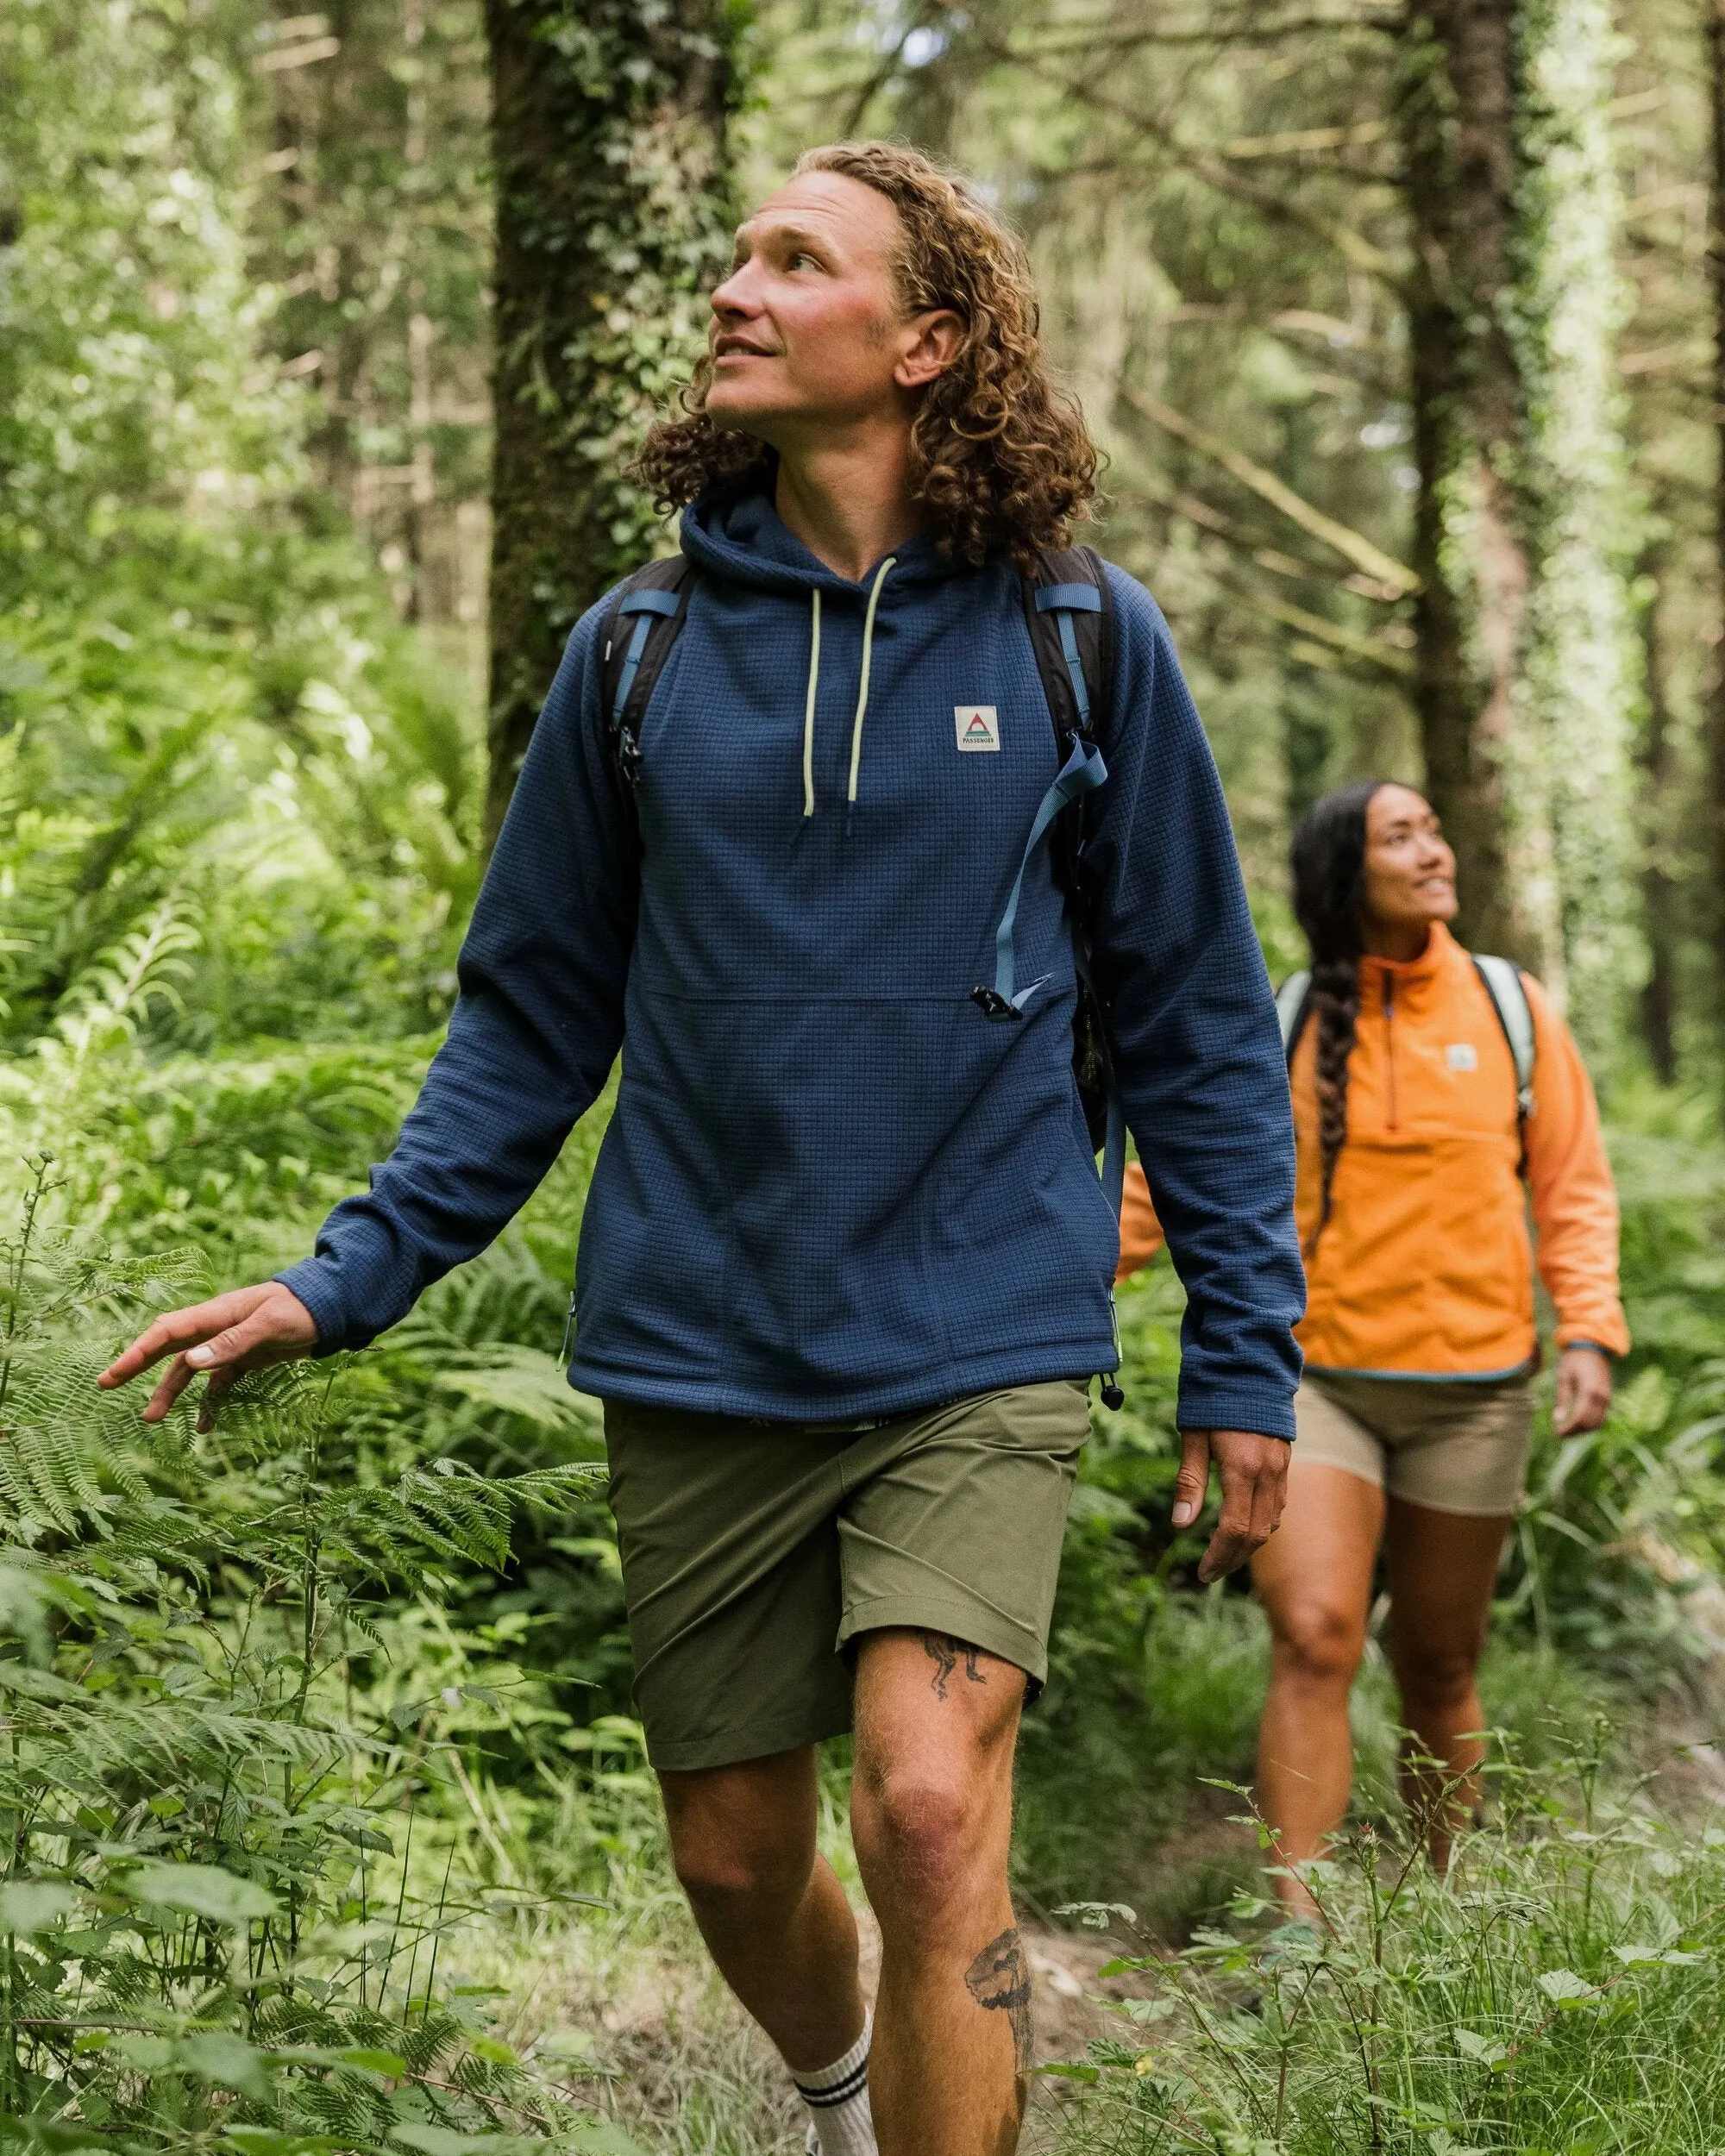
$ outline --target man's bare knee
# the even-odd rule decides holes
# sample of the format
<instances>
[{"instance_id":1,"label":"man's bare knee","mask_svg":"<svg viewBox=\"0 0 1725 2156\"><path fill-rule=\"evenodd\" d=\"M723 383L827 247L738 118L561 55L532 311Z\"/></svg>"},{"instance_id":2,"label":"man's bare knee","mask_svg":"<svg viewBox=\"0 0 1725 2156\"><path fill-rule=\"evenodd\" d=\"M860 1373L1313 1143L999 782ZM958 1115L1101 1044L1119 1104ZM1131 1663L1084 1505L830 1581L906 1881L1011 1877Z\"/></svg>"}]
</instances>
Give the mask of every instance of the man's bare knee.
<instances>
[{"instance_id":1,"label":"man's bare knee","mask_svg":"<svg viewBox=\"0 0 1725 2156\"><path fill-rule=\"evenodd\" d=\"M906 1760L861 1774L853 1789L853 1830L858 1857L874 1900L900 1910L936 1916L965 1892L980 1863L994 1858L985 1827L989 1804L982 1791L958 1774Z\"/></svg>"}]
</instances>

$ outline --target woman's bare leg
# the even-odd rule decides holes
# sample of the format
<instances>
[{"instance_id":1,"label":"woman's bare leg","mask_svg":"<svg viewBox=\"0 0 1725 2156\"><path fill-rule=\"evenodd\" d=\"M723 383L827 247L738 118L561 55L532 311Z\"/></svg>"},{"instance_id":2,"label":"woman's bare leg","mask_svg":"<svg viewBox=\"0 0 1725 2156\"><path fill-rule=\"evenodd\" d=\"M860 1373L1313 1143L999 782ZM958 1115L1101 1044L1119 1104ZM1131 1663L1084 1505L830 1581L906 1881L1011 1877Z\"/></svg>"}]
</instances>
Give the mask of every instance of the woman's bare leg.
<instances>
[{"instance_id":1,"label":"woman's bare leg","mask_svg":"<svg viewBox=\"0 0 1725 2156\"><path fill-rule=\"evenodd\" d=\"M1476 1682L1509 1517L1450 1514L1395 1499L1389 1504L1385 1554L1391 1605L1385 1644L1400 1689L1402 1717L1414 1739L1403 1754L1403 1798L1414 1817L1428 1816L1432 1862L1441 1872L1447 1865L1452 1833L1470 1820L1479 1802L1476 1771L1484 1755L1484 1714ZM1445 1785L1458 1783L1446 1803L1440 1800Z\"/></svg>"},{"instance_id":2,"label":"woman's bare leg","mask_svg":"<svg viewBox=\"0 0 1725 2156\"><path fill-rule=\"evenodd\" d=\"M1252 1579L1272 1632L1270 1678L1258 1744L1258 1797L1275 1837L1276 1862L1291 1866L1319 1855L1346 1812L1352 1770L1349 1697L1364 1649L1374 1565L1384 1516L1383 1492L1360 1476L1320 1462L1302 1463L1295 1445L1281 1528L1252 1559ZM1310 1897L1296 1880L1278 1877L1275 1891L1291 1908L1310 1911Z\"/></svg>"}]
</instances>

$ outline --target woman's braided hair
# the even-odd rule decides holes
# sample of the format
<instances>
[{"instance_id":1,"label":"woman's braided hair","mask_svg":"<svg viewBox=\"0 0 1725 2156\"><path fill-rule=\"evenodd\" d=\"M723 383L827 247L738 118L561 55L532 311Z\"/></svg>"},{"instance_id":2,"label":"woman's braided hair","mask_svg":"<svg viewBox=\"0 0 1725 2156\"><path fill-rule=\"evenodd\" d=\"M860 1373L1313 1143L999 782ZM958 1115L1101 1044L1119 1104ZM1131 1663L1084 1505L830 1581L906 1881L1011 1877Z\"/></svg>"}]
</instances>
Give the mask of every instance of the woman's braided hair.
<instances>
[{"instance_id":1,"label":"woman's braided hair","mask_svg":"<svg viewBox=\"0 0 1725 2156\"><path fill-rule=\"evenodd\" d=\"M1310 1009L1316 1024L1314 1065L1321 1170L1321 1206L1305 1252L1308 1260L1332 1215L1333 1182L1339 1157L1346 1138L1349 1061L1355 1041L1359 1006L1359 965L1362 958L1367 811L1371 801L1386 781L1374 778L1337 789L1322 797L1302 817L1292 835L1290 861L1295 911L1312 950Z\"/></svg>"}]
</instances>

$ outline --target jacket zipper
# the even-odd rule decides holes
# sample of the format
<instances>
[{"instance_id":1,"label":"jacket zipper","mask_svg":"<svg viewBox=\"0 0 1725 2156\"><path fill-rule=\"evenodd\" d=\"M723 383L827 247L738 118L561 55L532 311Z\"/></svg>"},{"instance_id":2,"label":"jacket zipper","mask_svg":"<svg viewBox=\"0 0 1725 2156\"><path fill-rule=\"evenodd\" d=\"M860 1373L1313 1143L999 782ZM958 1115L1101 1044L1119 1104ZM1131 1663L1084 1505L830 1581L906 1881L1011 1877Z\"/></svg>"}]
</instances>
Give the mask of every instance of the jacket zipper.
<instances>
[{"instance_id":1,"label":"jacket zipper","mask_svg":"<svg viewBox=\"0 0 1725 2156\"><path fill-rule=\"evenodd\" d=\"M1393 1022L1395 1007L1394 998L1394 975L1386 969L1383 977L1383 1001L1386 1044L1388 1112L1388 1129L1393 1132L1398 1128Z\"/></svg>"}]
</instances>

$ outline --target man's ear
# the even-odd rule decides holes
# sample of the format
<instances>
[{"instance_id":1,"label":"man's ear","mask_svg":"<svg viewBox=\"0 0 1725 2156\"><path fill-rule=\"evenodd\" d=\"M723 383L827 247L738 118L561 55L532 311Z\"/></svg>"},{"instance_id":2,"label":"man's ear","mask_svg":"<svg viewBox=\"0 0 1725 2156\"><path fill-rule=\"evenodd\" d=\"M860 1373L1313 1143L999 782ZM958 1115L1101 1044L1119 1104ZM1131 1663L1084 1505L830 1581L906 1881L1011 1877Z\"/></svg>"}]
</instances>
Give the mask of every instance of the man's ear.
<instances>
[{"instance_id":1,"label":"man's ear","mask_svg":"<svg viewBox=\"0 0 1725 2156\"><path fill-rule=\"evenodd\" d=\"M907 389L921 388L951 367L959 354L966 329L962 317L951 310L936 310L917 316L905 327L906 345L893 373L896 385Z\"/></svg>"}]
</instances>

